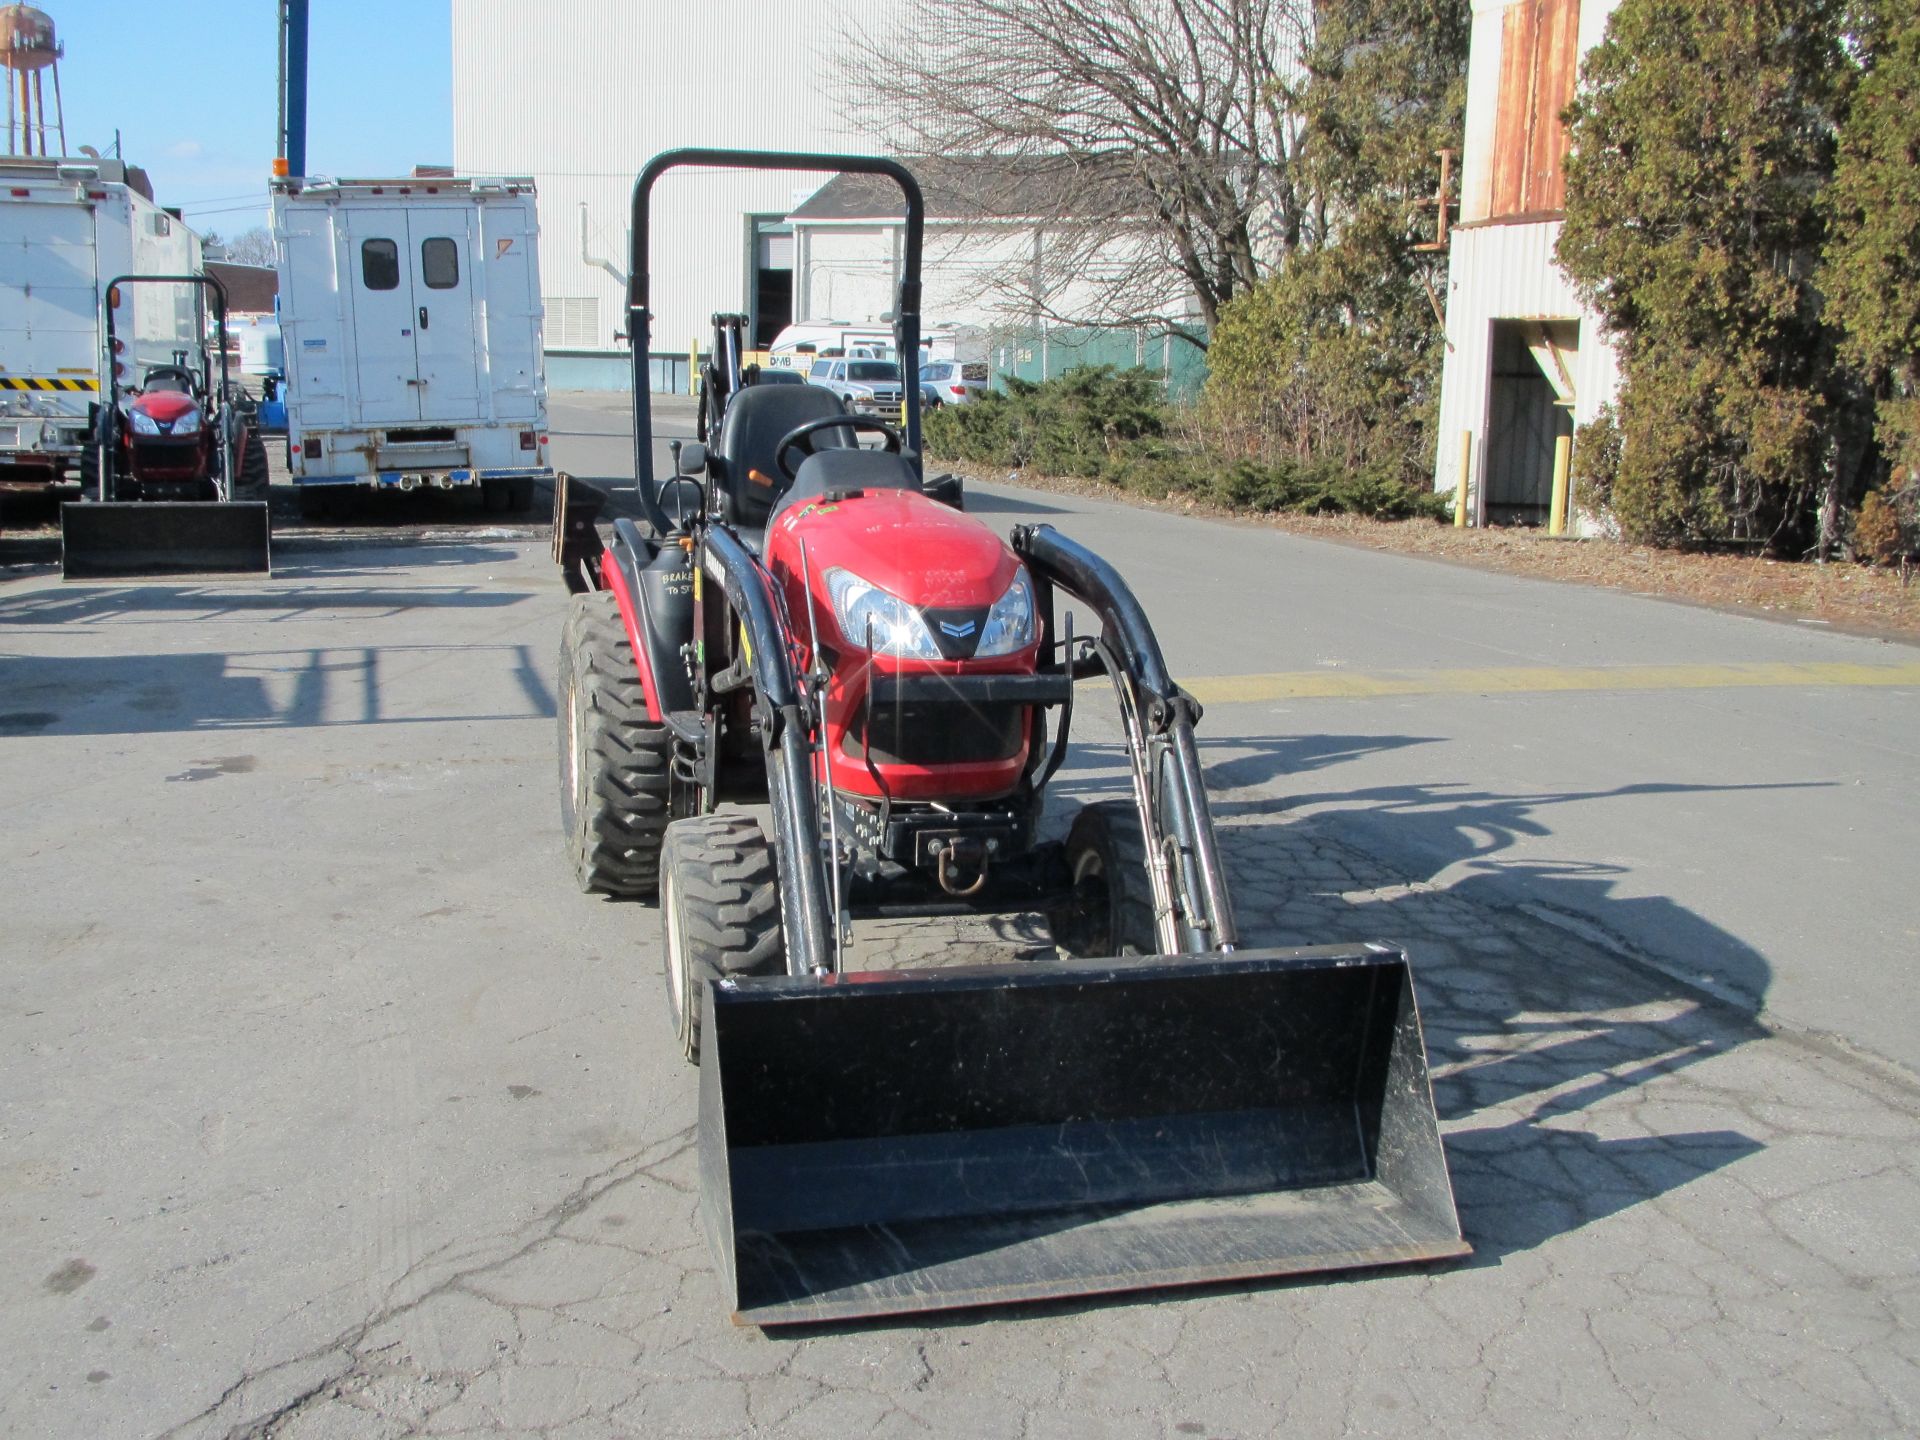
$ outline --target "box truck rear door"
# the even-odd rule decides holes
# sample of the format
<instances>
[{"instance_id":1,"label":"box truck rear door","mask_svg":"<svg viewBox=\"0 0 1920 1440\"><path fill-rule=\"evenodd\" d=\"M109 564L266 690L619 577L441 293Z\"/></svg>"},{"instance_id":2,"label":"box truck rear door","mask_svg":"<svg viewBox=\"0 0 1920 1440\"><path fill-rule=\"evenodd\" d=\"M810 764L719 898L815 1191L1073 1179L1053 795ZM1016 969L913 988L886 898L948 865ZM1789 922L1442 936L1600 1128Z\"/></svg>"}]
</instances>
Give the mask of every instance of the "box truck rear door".
<instances>
[{"instance_id":1,"label":"box truck rear door","mask_svg":"<svg viewBox=\"0 0 1920 1440\"><path fill-rule=\"evenodd\" d=\"M346 215L348 231L348 283L351 305L356 396L350 422L369 426L418 424L422 416L420 379L415 346L416 316L407 212L397 209L350 209Z\"/></svg>"},{"instance_id":2,"label":"box truck rear door","mask_svg":"<svg viewBox=\"0 0 1920 1440\"><path fill-rule=\"evenodd\" d=\"M471 212L432 206L410 214L416 333L415 337L422 419L425 423L459 424L490 418L481 405L477 382L474 287L475 279L471 240Z\"/></svg>"}]
</instances>

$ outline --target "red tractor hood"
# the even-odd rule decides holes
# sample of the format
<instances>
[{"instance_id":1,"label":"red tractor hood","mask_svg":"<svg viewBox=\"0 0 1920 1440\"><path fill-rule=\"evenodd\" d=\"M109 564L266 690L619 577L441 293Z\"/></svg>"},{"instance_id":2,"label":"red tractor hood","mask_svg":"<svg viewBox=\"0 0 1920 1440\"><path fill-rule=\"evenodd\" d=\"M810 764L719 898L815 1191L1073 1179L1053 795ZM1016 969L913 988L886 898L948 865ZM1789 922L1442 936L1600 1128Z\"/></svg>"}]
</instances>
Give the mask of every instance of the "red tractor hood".
<instances>
[{"instance_id":1,"label":"red tractor hood","mask_svg":"<svg viewBox=\"0 0 1920 1440\"><path fill-rule=\"evenodd\" d=\"M176 391L150 391L134 397L129 408L144 413L156 421L170 426L182 417L199 410L198 403L189 395Z\"/></svg>"},{"instance_id":2,"label":"red tractor hood","mask_svg":"<svg viewBox=\"0 0 1920 1440\"><path fill-rule=\"evenodd\" d=\"M843 568L920 609L991 605L1001 597L1012 582L1020 563L996 532L980 521L912 490L874 489L855 494L852 498L798 504L778 517L766 540L769 567L784 580L801 575L799 543L805 541L807 566L817 593L823 593L822 578L828 569Z\"/></svg>"}]
</instances>

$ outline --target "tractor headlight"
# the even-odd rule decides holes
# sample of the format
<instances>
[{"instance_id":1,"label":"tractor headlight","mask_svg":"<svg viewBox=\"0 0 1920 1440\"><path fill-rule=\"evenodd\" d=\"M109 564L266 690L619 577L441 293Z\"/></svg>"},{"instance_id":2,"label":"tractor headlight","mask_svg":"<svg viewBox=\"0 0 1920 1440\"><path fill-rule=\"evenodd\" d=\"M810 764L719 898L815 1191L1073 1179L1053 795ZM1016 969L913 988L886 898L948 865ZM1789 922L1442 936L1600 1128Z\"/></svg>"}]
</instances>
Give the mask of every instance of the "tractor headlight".
<instances>
[{"instance_id":1,"label":"tractor headlight","mask_svg":"<svg viewBox=\"0 0 1920 1440\"><path fill-rule=\"evenodd\" d=\"M1027 573L1023 566L1018 568L1010 586L990 610L975 655L980 657L1006 655L1023 650L1033 642L1035 630L1035 610L1033 592Z\"/></svg>"},{"instance_id":2,"label":"tractor headlight","mask_svg":"<svg viewBox=\"0 0 1920 1440\"><path fill-rule=\"evenodd\" d=\"M187 412L173 422L172 432L175 436L198 434L201 428L201 417L198 412Z\"/></svg>"},{"instance_id":3,"label":"tractor headlight","mask_svg":"<svg viewBox=\"0 0 1920 1440\"><path fill-rule=\"evenodd\" d=\"M870 633L872 653L904 658L939 661L942 657L923 618L913 606L845 569L831 568L824 573L840 632L851 645L866 649Z\"/></svg>"},{"instance_id":4,"label":"tractor headlight","mask_svg":"<svg viewBox=\"0 0 1920 1440\"><path fill-rule=\"evenodd\" d=\"M157 422L145 412L135 409L128 412L130 425L134 432L142 435L159 436L162 432Z\"/></svg>"}]
</instances>

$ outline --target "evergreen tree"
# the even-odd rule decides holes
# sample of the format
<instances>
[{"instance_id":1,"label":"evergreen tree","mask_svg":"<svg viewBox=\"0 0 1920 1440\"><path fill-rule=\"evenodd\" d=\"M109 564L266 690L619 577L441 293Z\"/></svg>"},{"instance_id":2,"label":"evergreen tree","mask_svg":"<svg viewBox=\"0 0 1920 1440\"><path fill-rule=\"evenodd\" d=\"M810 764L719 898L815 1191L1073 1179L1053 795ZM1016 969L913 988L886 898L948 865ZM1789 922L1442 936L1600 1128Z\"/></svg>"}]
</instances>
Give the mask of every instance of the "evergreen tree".
<instances>
[{"instance_id":1,"label":"evergreen tree","mask_svg":"<svg viewBox=\"0 0 1920 1440\"><path fill-rule=\"evenodd\" d=\"M1834 165L1835 133L1856 68L1846 51L1844 0L1623 0L1583 68L1581 89L1570 111L1567 215L1558 259L1619 341L1625 374L1618 410L1622 458L1611 488L1615 515L1631 538L1671 543L1754 539L1790 549L1831 546L1863 446L1858 396L1812 282L1827 229L1819 195Z\"/></svg>"},{"instance_id":2,"label":"evergreen tree","mask_svg":"<svg viewBox=\"0 0 1920 1440\"><path fill-rule=\"evenodd\" d=\"M1431 211L1420 208L1438 189L1440 148L1457 145L1463 118L1470 11L1469 0L1320 0L1314 7L1314 35L1295 79L1276 81L1285 112L1302 117L1307 131L1295 170L1307 201L1299 207L1303 228L1283 267L1226 308L1210 349L1209 412L1229 449L1270 460L1327 461L1421 486L1431 459L1444 336L1415 246L1432 235Z\"/></svg>"},{"instance_id":3,"label":"evergreen tree","mask_svg":"<svg viewBox=\"0 0 1920 1440\"><path fill-rule=\"evenodd\" d=\"M1837 169L1823 202L1831 233L1819 279L1831 320L1841 332L1841 354L1856 367L1876 398L1875 438L1881 462L1876 490L1863 500L1856 537L1858 547L1871 557L1888 561L1920 544L1920 6L1909 0L1880 5L1860 27L1860 47L1871 68L1857 90L1840 136Z\"/></svg>"}]
</instances>

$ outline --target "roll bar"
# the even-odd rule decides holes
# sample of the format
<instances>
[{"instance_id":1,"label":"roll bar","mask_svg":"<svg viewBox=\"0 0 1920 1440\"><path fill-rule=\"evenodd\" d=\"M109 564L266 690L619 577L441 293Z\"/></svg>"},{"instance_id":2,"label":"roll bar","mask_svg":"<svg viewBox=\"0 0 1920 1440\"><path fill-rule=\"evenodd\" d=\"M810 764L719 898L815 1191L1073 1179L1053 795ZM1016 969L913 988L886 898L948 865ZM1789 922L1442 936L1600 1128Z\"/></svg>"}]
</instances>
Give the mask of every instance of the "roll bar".
<instances>
[{"instance_id":1,"label":"roll bar","mask_svg":"<svg viewBox=\"0 0 1920 1440\"><path fill-rule=\"evenodd\" d=\"M226 336L227 296L223 283L209 273L197 272L187 274L123 275L112 279L102 292L103 330L106 347L106 372L110 391L116 387L112 342L114 338L113 312L115 291L122 285L140 283L196 284L211 290L214 300L214 312L219 341L218 347L220 379L219 394L224 404L229 378L226 356ZM212 387L210 356L206 368L206 383ZM201 344L204 353L209 349L202 335Z\"/></svg>"},{"instance_id":2,"label":"roll bar","mask_svg":"<svg viewBox=\"0 0 1920 1440\"><path fill-rule=\"evenodd\" d=\"M894 315L894 336L903 374L907 448L917 456L921 448L921 399L919 383L921 276L925 210L921 189L910 171L897 161L883 157L808 153L685 148L656 155L637 176L632 194L628 291L627 335L630 346L634 396L634 463L636 487L644 515L660 536L674 528L658 503L653 469L649 364L651 329L649 253L652 187L665 172L678 168L716 168L838 172L875 175L891 179L901 188L906 202L906 233L901 275Z\"/></svg>"}]
</instances>

